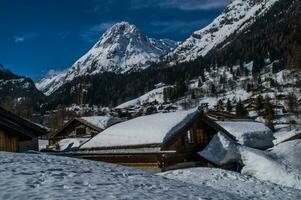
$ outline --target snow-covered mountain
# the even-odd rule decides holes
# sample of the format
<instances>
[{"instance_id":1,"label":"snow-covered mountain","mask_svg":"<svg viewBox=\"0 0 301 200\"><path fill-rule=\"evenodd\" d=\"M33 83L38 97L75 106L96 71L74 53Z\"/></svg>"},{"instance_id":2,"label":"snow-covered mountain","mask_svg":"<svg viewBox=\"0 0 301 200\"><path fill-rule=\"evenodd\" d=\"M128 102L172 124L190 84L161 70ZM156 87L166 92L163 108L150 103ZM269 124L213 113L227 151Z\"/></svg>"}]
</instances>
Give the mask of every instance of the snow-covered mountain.
<instances>
[{"instance_id":1,"label":"snow-covered mountain","mask_svg":"<svg viewBox=\"0 0 301 200\"><path fill-rule=\"evenodd\" d=\"M1 63L0 65L0 72L3 72L5 69L3 65Z\"/></svg>"},{"instance_id":2,"label":"snow-covered mountain","mask_svg":"<svg viewBox=\"0 0 301 200\"><path fill-rule=\"evenodd\" d=\"M210 24L206 27L200 30L196 31L187 39L171 52L162 59L168 62L171 66L175 64L194 60L201 56L205 56L208 52L224 42L228 38L233 34L238 33L242 31L254 23L256 19L266 13L278 0L231 0L231 2L217 18Z\"/></svg>"},{"instance_id":3,"label":"snow-covered mountain","mask_svg":"<svg viewBox=\"0 0 301 200\"><path fill-rule=\"evenodd\" d=\"M30 78L22 76L19 76L14 74L8 70L2 65L0 63L0 104L4 103L13 105L22 101L24 102L26 101L35 102L34 106L38 107L44 100L44 96L41 92L37 90L34 83Z\"/></svg>"},{"instance_id":4,"label":"snow-covered mountain","mask_svg":"<svg viewBox=\"0 0 301 200\"><path fill-rule=\"evenodd\" d=\"M147 68L151 63L159 60L160 56L164 55L174 49L177 43L171 40L165 39L158 40L151 38L149 38L133 25L126 22L122 22L114 25L104 33L98 42L83 56L78 60L66 71L44 79L40 82L36 84L39 89L47 95L52 93L66 82L73 80L76 77L87 75L92 75L105 72L124 73L140 70Z\"/></svg>"}]
</instances>

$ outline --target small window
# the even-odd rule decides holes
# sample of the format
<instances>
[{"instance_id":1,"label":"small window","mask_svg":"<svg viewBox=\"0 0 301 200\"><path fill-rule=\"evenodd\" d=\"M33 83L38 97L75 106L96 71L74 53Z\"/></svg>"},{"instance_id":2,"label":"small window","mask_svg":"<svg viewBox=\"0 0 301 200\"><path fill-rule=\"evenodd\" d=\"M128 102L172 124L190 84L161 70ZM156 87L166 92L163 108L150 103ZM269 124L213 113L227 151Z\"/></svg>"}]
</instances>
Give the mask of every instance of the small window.
<instances>
[{"instance_id":1,"label":"small window","mask_svg":"<svg viewBox=\"0 0 301 200\"><path fill-rule=\"evenodd\" d=\"M188 142L189 144L193 144L194 142L193 134L191 130L190 130L188 131L187 132L187 136Z\"/></svg>"},{"instance_id":2,"label":"small window","mask_svg":"<svg viewBox=\"0 0 301 200\"><path fill-rule=\"evenodd\" d=\"M79 136L87 134L86 133L86 128L84 127L80 127L76 129L76 135Z\"/></svg>"}]
</instances>

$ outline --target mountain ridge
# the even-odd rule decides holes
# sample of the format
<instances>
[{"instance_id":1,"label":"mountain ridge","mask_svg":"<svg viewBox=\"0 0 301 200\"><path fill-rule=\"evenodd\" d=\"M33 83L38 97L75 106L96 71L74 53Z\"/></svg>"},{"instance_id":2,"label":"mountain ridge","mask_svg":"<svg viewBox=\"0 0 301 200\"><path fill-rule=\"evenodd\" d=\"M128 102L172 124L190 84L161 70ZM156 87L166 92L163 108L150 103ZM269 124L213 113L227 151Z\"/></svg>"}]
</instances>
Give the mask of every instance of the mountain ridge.
<instances>
[{"instance_id":1,"label":"mountain ridge","mask_svg":"<svg viewBox=\"0 0 301 200\"><path fill-rule=\"evenodd\" d=\"M232 0L228 6L224 10L214 21L204 28L200 30L194 32L189 38L184 41L177 47L171 52L164 56L163 61L167 63L171 66L177 63L189 62L194 60L201 56L204 56L232 35L241 31L253 24L256 20L256 18L261 16L265 14L278 0Z\"/></svg>"},{"instance_id":2,"label":"mountain ridge","mask_svg":"<svg viewBox=\"0 0 301 200\"><path fill-rule=\"evenodd\" d=\"M104 72L111 72L119 74L128 73L133 71L137 71L145 69L150 66L151 63L159 61L160 56L166 54L174 48L177 43L168 39L160 39L160 40L149 38L137 28L137 27L126 22L121 22L114 25L105 32L97 43L85 54L80 58L67 70L52 77L45 78L35 85L41 90L41 91L47 95L51 94L65 83L73 80L74 78L82 76L100 74Z\"/></svg>"}]
</instances>

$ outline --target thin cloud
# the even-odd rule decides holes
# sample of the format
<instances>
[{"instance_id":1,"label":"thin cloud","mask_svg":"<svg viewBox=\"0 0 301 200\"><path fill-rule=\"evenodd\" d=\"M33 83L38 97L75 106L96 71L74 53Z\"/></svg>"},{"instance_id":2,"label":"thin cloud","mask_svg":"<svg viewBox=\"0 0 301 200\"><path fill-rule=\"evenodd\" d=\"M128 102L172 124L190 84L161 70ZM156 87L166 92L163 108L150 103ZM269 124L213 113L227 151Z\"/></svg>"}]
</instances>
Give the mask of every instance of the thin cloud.
<instances>
[{"instance_id":1,"label":"thin cloud","mask_svg":"<svg viewBox=\"0 0 301 200\"><path fill-rule=\"evenodd\" d=\"M80 37L85 40L89 42L93 42L93 40L97 37L101 37L99 36L114 24L116 23L114 22L102 22L104 23L97 24L92 26L85 31L80 34Z\"/></svg>"},{"instance_id":2,"label":"thin cloud","mask_svg":"<svg viewBox=\"0 0 301 200\"><path fill-rule=\"evenodd\" d=\"M166 8L164 9L172 8L189 11L190 10L204 10L217 9L222 8L229 4L230 0L192 0L188 1L178 0L147 0L143 1L137 0L132 0L131 3L133 9L137 9L153 7Z\"/></svg>"},{"instance_id":3,"label":"thin cloud","mask_svg":"<svg viewBox=\"0 0 301 200\"><path fill-rule=\"evenodd\" d=\"M22 43L26 41L34 38L38 36L38 34L36 33L28 33L30 34L26 34L17 36L14 37L14 42L17 43Z\"/></svg>"},{"instance_id":4,"label":"thin cloud","mask_svg":"<svg viewBox=\"0 0 301 200\"><path fill-rule=\"evenodd\" d=\"M188 21L155 21L151 22L151 26L155 27L154 28L154 30L159 30L160 33L164 33L166 34L175 32L183 34L191 33L191 32L199 29L203 26L209 23L210 20L208 19L201 19L203 20L192 21L186 22Z\"/></svg>"}]
</instances>

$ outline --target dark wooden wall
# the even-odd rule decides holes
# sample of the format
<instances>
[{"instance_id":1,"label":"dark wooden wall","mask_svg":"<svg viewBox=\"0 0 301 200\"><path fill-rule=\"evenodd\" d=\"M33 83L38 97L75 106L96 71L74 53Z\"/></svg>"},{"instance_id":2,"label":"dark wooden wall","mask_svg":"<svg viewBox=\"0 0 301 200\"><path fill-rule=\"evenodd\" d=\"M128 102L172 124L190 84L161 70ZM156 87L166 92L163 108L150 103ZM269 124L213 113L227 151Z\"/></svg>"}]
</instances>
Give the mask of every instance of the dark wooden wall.
<instances>
[{"instance_id":1,"label":"dark wooden wall","mask_svg":"<svg viewBox=\"0 0 301 200\"><path fill-rule=\"evenodd\" d=\"M180 153L190 153L188 152L194 153L197 151L201 150L207 146L213 137L216 133L216 131L212 128L207 125L200 120L199 120L187 129L185 129L182 133L178 134L181 135L175 139L173 143L166 149L171 150L175 150ZM189 141L188 134L189 130L190 132L192 137L192 141Z\"/></svg>"},{"instance_id":2,"label":"dark wooden wall","mask_svg":"<svg viewBox=\"0 0 301 200\"><path fill-rule=\"evenodd\" d=\"M18 146L19 138L16 136L10 136L12 135L8 133L3 130L0 130L0 151L19 152Z\"/></svg>"}]
</instances>

